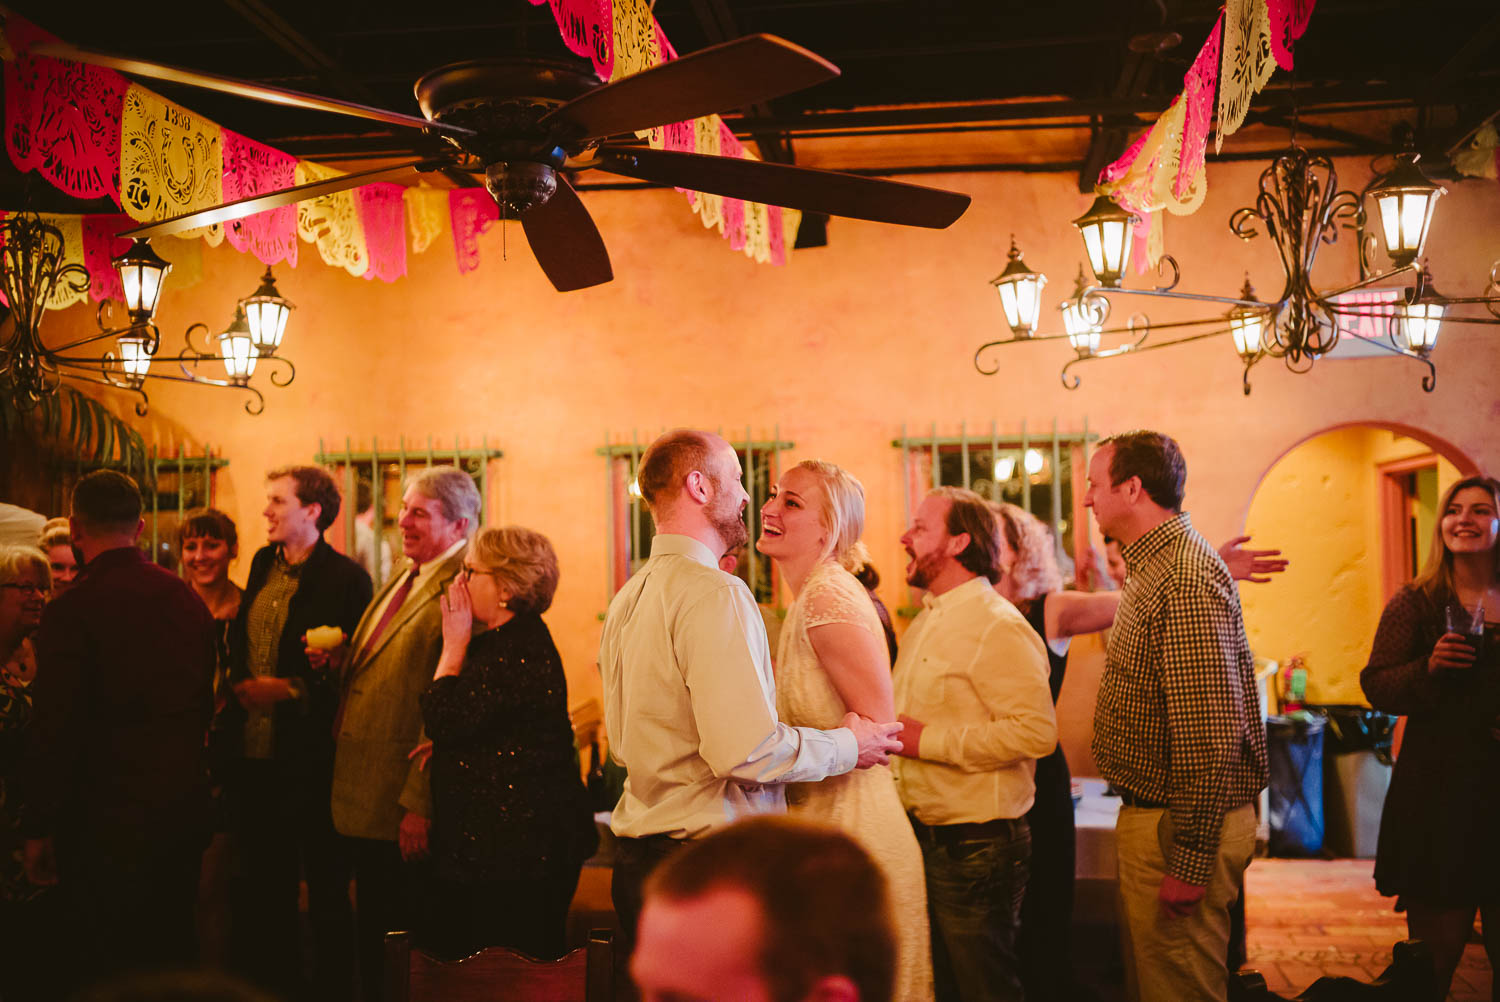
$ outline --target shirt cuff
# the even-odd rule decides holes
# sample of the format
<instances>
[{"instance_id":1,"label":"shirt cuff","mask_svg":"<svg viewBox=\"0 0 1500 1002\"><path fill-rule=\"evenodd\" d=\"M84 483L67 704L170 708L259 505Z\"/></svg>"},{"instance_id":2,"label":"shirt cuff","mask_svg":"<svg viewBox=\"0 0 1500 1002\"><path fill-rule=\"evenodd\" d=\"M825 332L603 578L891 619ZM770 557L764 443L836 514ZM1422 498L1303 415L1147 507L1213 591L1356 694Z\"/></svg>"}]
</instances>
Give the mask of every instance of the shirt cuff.
<instances>
[{"instance_id":1,"label":"shirt cuff","mask_svg":"<svg viewBox=\"0 0 1500 1002\"><path fill-rule=\"evenodd\" d=\"M859 751L858 743L852 730L848 728L839 728L828 732L833 738L836 750L836 768L830 771L830 775L840 775L852 771L858 763Z\"/></svg>"},{"instance_id":2,"label":"shirt cuff","mask_svg":"<svg viewBox=\"0 0 1500 1002\"><path fill-rule=\"evenodd\" d=\"M1187 884L1205 887L1209 884L1214 868L1217 856L1217 850L1206 851L1173 842L1171 858L1167 868L1168 874Z\"/></svg>"}]
</instances>

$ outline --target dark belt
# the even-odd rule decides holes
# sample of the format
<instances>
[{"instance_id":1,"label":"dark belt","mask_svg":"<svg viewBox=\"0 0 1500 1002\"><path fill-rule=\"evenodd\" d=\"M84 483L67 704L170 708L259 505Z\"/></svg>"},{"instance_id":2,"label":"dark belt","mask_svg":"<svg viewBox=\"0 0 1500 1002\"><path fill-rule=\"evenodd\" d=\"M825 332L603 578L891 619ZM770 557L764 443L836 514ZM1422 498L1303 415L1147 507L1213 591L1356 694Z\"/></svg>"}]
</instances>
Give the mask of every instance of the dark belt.
<instances>
[{"instance_id":1,"label":"dark belt","mask_svg":"<svg viewBox=\"0 0 1500 1002\"><path fill-rule=\"evenodd\" d=\"M1119 796L1123 806L1142 809L1167 809L1169 805L1165 803L1152 800L1139 796L1126 789L1119 789Z\"/></svg>"},{"instance_id":2,"label":"dark belt","mask_svg":"<svg viewBox=\"0 0 1500 1002\"><path fill-rule=\"evenodd\" d=\"M921 822L913 815L908 815L915 835L922 841L946 844L964 840L986 838L1015 837L1019 827L1026 825L1025 819L995 819L983 822L939 825L928 825Z\"/></svg>"}]
</instances>

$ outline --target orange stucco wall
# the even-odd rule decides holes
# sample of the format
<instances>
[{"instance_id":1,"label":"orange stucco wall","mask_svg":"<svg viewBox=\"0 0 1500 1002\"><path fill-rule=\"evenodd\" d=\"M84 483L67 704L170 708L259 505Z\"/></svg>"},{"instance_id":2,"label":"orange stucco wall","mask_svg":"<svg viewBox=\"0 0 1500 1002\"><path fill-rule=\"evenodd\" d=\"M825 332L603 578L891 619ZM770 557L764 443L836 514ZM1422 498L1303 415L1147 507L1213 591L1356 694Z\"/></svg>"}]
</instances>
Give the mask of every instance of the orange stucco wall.
<instances>
[{"instance_id":1,"label":"orange stucco wall","mask_svg":"<svg viewBox=\"0 0 1500 1002\"><path fill-rule=\"evenodd\" d=\"M516 227L485 235L480 270L460 276L447 242L411 259L410 277L391 285L360 280L322 264L307 244L297 269L279 269L280 286L298 305L285 345L300 373L290 389L269 391L265 415L246 418L235 394L173 386L154 389L150 435L170 445L178 434L219 446L232 463L220 477L221 501L240 524L246 555L265 539L259 513L262 472L274 464L311 459L321 435L334 442L461 434L471 446L486 434L506 451L493 468L493 519L535 526L555 541L564 575L549 621L563 653L576 699L597 690L592 661L606 601L602 462L594 451L604 437L683 424L780 434L796 442L793 458L816 455L838 462L862 478L868 493L867 540L885 577L884 598L900 605L901 463L890 443L905 421L952 435L960 425L1041 428L1056 416L1063 431L1157 427L1180 439L1190 466L1188 504L1200 529L1215 540L1240 530L1258 480L1285 451L1321 428L1378 418L1429 429L1490 470L1500 467L1500 339L1478 328L1448 330L1438 348L1439 389L1431 396L1419 390L1420 367L1398 359L1324 363L1312 375L1292 375L1271 360L1255 372L1253 396L1241 396L1239 365L1226 339L1079 367L1083 389L1065 392L1057 376L1067 348L1054 343L1006 347L1001 376L980 377L970 363L976 345L1006 332L989 280L1003 267L1009 234L1015 233L1031 266L1050 275L1048 314L1070 287L1082 246L1068 222L1088 204L1071 175L950 175L924 180L973 193L975 205L954 228L936 233L835 219L827 248L797 252L785 269L754 264L705 231L679 195L669 191L585 192L614 262L615 283L561 296L548 287ZM1167 219L1167 246L1184 265L1183 289L1233 294L1248 269L1265 299L1280 286L1274 250L1264 238L1243 246L1224 225L1231 210L1249 201L1261 165L1212 166L1207 204L1194 217ZM1449 295L1478 294L1491 261L1500 257L1500 186L1477 181L1454 186L1432 226L1433 265ZM166 289L160 314L169 344L190 321L226 322L234 299L256 287L256 261L221 247L205 251L205 281L185 290ZM1086 738L1099 657L1079 655L1065 697L1063 740L1079 772L1091 770ZM1352 274L1352 241L1324 249L1317 276L1331 284ZM1363 184L1363 164L1345 163L1345 186ZM87 323L78 307L58 327Z\"/></svg>"}]
</instances>

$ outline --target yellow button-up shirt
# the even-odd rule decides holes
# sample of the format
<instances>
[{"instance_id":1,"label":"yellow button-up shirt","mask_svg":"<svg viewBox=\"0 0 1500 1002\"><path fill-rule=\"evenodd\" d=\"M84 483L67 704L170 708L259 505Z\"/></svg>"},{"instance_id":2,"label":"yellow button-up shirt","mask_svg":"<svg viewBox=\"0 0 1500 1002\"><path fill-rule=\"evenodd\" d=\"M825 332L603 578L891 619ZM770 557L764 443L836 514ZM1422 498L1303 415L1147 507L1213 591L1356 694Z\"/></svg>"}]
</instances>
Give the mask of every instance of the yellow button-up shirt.
<instances>
[{"instance_id":1,"label":"yellow button-up shirt","mask_svg":"<svg viewBox=\"0 0 1500 1002\"><path fill-rule=\"evenodd\" d=\"M938 596L924 596L924 606L903 637L894 671L894 694L897 711L925 724L916 758L894 759L897 785L905 807L928 826L1021 818L1033 803L1035 760L1052 752L1058 739L1048 680L1048 664L1041 639L1010 602L997 594L986 579L977 577Z\"/></svg>"}]
</instances>

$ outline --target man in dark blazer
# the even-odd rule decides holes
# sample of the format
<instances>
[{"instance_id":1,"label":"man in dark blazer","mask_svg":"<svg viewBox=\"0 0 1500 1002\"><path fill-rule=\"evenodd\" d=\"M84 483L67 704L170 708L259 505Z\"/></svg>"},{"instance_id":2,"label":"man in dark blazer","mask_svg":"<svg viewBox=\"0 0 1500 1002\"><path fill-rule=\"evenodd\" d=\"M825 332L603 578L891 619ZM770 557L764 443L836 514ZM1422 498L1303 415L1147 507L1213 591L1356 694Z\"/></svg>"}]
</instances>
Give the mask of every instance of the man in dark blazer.
<instances>
[{"instance_id":1,"label":"man in dark blazer","mask_svg":"<svg viewBox=\"0 0 1500 1002\"><path fill-rule=\"evenodd\" d=\"M413 477L405 489L399 518L404 558L361 618L348 646L335 651L328 660L343 666L344 696L338 715L332 802L334 824L351 842L355 871L361 980L366 1002L381 998L383 936L396 929L423 931L419 903L426 890L419 863L428 855L428 831L432 814L428 774L408 756L423 739L419 696L432 681L442 648L440 596L460 570L467 541L479 522L480 495L471 477L455 467L435 467Z\"/></svg>"},{"instance_id":2,"label":"man in dark blazer","mask_svg":"<svg viewBox=\"0 0 1500 1002\"><path fill-rule=\"evenodd\" d=\"M71 589L48 604L35 637L38 671L32 687L34 706L22 776L26 872L33 884L57 884L69 913L65 958L54 965L60 996L66 986L132 968L196 963L194 910L201 855L208 838L209 806L204 740L212 708L216 629L205 605L179 577L149 563L135 544L144 526L140 490L131 478L115 471L96 471L80 479L72 493L71 535L85 565Z\"/></svg>"},{"instance_id":3,"label":"man in dark blazer","mask_svg":"<svg viewBox=\"0 0 1500 1002\"><path fill-rule=\"evenodd\" d=\"M238 614L229 631L231 699L216 726L219 745L229 750L224 775L233 860L231 944L233 963L242 974L283 996L345 1002L353 995L354 940L348 847L334 829L329 803L333 769L333 724L341 686L336 674L311 666L304 637L317 627L337 627L350 635L372 593L370 577L354 560L334 550L322 537L340 512L340 492L332 476L320 467L296 466L270 471L266 480L268 544L255 554ZM298 903L300 875L305 873L315 954L313 985L304 984Z\"/></svg>"}]
</instances>

